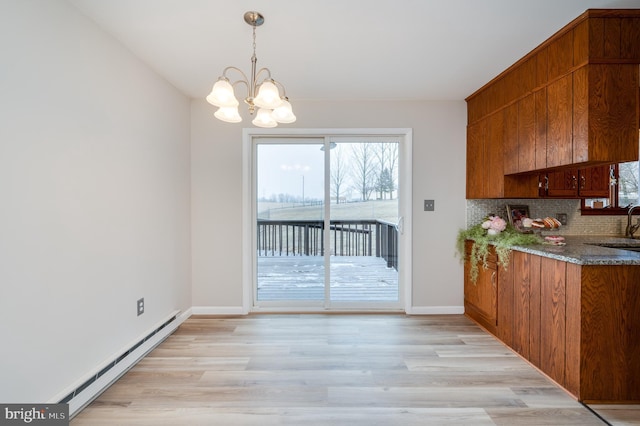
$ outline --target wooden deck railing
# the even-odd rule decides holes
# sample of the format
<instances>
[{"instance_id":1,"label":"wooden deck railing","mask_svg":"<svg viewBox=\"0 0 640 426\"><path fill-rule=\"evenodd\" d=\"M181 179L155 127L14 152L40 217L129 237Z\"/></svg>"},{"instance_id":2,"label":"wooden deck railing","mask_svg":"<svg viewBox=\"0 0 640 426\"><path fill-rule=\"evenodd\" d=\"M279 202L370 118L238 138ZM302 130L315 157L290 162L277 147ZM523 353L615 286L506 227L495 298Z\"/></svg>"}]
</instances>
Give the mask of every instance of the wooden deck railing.
<instances>
[{"instance_id":1,"label":"wooden deck railing","mask_svg":"<svg viewBox=\"0 0 640 426\"><path fill-rule=\"evenodd\" d=\"M330 225L330 254L340 256L372 256L381 257L386 260L387 266L398 270L398 237L396 224L379 220L331 220ZM316 256L325 255L324 240L324 220L273 220L259 219L257 223L257 246L258 256L295 256L299 255Z\"/></svg>"}]
</instances>

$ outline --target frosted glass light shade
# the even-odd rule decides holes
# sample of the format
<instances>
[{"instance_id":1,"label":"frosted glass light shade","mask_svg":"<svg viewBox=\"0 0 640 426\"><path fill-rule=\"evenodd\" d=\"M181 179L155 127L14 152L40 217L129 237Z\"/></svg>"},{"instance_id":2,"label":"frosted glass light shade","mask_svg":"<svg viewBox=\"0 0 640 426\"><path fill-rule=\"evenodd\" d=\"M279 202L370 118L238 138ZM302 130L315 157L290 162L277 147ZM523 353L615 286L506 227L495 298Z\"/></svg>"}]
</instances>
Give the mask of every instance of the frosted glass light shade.
<instances>
[{"instance_id":1,"label":"frosted glass light shade","mask_svg":"<svg viewBox=\"0 0 640 426\"><path fill-rule=\"evenodd\" d=\"M233 87L228 80L220 79L214 85L210 94L205 98L209 103L215 106L222 107L237 107L239 104L239 102L235 96Z\"/></svg>"},{"instance_id":2,"label":"frosted glass light shade","mask_svg":"<svg viewBox=\"0 0 640 426\"><path fill-rule=\"evenodd\" d=\"M260 127L269 128L276 127L277 123L272 116L272 111L268 109L259 108L256 117L252 122L255 126Z\"/></svg>"},{"instance_id":3,"label":"frosted glass light shade","mask_svg":"<svg viewBox=\"0 0 640 426\"><path fill-rule=\"evenodd\" d=\"M223 121L231 123L237 123L243 121L239 114L237 105L232 107L220 107L214 114L215 117Z\"/></svg>"},{"instance_id":4,"label":"frosted glass light shade","mask_svg":"<svg viewBox=\"0 0 640 426\"><path fill-rule=\"evenodd\" d=\"M291 105L285 98L281 105L273 110L272 116L277 122L286 124L295 122L297 117L293 114Z\"/></svg>"},{"instance_id":5,"label":"frosted glass light shade","mask_svg":"<svg viewBox=\"0 0 640 426\"><path fill-rule=\"evenodd\" d=\"M276 85L270 81L264 81L260 86L257 96L253 99L253 103L260 108L273 109L279 106L282 102L278 89Z\"/></svg>"}]
</instances>

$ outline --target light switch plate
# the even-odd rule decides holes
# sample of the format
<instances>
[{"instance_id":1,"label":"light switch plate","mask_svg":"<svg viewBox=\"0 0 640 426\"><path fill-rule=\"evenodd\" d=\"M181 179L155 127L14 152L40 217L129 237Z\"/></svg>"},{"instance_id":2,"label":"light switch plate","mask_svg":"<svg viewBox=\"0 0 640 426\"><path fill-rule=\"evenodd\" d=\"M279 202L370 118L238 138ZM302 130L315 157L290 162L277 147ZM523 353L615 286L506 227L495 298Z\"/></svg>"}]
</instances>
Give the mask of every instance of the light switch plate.
<instances>
[{"instance_id":1,"label":"light switch plate","mask_svg":"<svg viewBox=\"0 0 640 426\"><path fill-rule=\"evenodd\" d=\"M424 200L424 211L434 211L435 209L435 200Z\"/></svg>"}]
</instances>

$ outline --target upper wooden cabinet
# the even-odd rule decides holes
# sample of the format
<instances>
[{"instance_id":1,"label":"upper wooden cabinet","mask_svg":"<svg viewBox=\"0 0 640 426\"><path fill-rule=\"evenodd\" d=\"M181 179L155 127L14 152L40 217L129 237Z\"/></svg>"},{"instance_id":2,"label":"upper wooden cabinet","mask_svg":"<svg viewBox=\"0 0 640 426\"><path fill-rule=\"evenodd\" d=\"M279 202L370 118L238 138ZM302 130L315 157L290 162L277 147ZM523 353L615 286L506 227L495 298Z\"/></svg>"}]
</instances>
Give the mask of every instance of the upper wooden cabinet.
<instances>
[{"instance_id":1,"label":"upper wooden cabinet","mask_svg":"<svg viewBox=\"0 0 640 426\"><path fill-rule=\"evenodd\" d=\"M468 126L483 126L492 116L501 115L503 122L502 141L491 141L497 147L501 145L504 158L502 165L504 175L518 175L542 170L589 166L638 160L638 130L640 119L640 102L638 94L640 66L640 9L622 10L600 10L592 9L585 12L523 58L466 99L468 110ZM467 189L467 198L483 198L480 193ZM504 188L510 187L505 177Z\"/></svg>"},{"instance_id":2,"label":"upper wooden cabinet","mask_svg":"<svg viewBox=\"0 0 640 426\"><path fill-rule=\"evenodd\" d=\"M502 198L504 194L504 171L503 167L504 156L495 154L503 151L504 113L498 112L475 124L467 127L467 198Z\"/></svg>"},{"instance_id":3,"label":"upper wooden cabinet","mask_svg":"<svg viewBox=\"0 0 640 426\"><path fill-rule=\"evenodd\" d=\"M572 198L609 198L609 165L579 169L568 169L549 172L541 176L542 188L540 196L545 197Z\"/></svg>"},{"instance_id":4,"label":"upper wooden cabinet","mask_svg":"<svg viewBox=\"0 0 640 426\"><path fill-rule=\"evenodd\" d=\"M528 198L537 196L537 176L505 176L504 165L505 133L516 131L513 127L513 118L504 111L499 111L485 119L467 127L467 166L466 197L470 199L477 198Z\"/></svg>"},{"instance_id":5,"label":"upper wooden cabinet","mask_svg":"<svg viewBox=\"0 0 640 426\"><path fill-rule=\"evenodd\" d=\"M579 195L583 197L587 197L608 198L610 189L610 166L601 166L599 167L593 167L579 170L578 178L579 176L578 191Z\"/></svg>"}]
</instances>

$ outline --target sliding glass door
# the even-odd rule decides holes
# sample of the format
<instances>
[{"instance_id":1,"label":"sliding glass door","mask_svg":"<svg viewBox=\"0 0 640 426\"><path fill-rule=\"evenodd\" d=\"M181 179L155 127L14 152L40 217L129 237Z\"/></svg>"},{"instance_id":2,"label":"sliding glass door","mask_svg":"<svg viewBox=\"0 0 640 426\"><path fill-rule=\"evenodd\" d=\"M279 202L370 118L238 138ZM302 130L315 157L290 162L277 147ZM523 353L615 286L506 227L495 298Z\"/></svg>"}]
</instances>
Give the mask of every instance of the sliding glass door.
<instances>
[{"instance_id":1,"label":"sliding glass door","mask_svg":"<svg viewBox=\"0 0 640 426\"><path fill-rule=\"evenodd\" d=\"M287 138L256 138L253 145L255 264L254 306L298 308L396 308L400 306L399 259L399 232L400 221L398 192L399 174L399 144L396 138L329 137Z\"/></svg>"}]
</instances>

